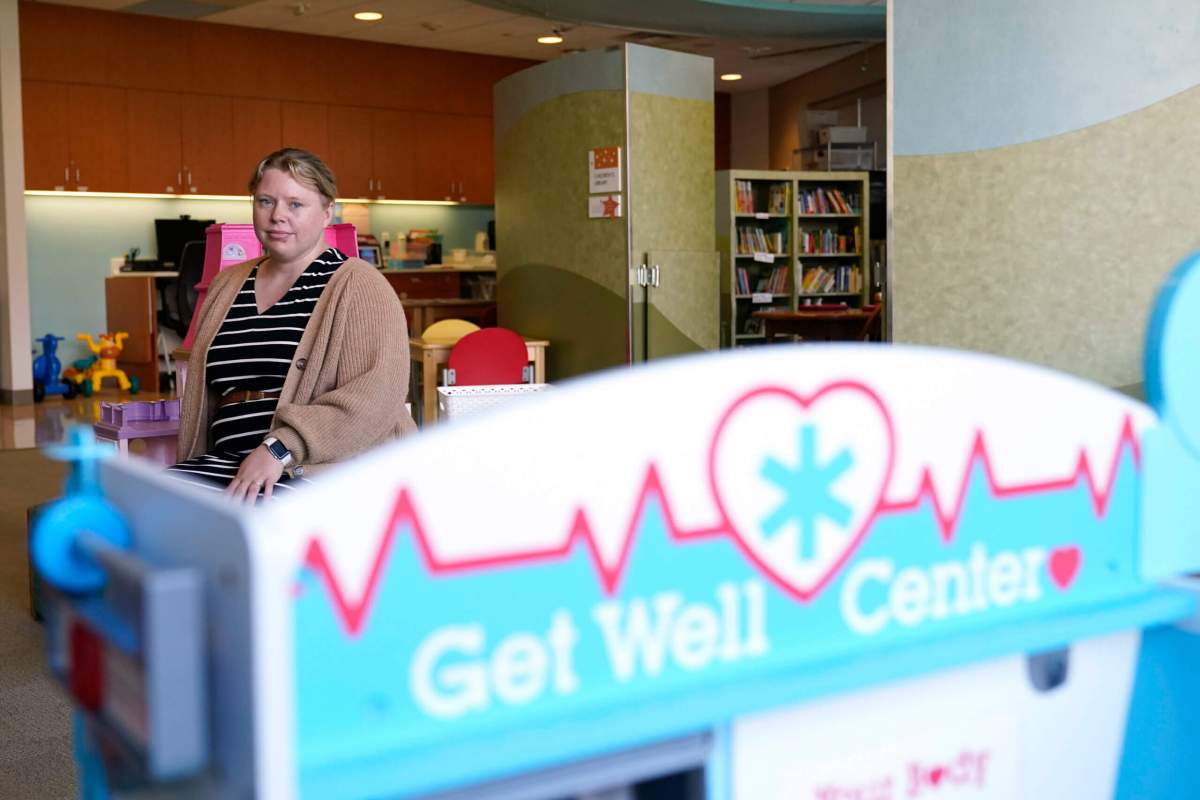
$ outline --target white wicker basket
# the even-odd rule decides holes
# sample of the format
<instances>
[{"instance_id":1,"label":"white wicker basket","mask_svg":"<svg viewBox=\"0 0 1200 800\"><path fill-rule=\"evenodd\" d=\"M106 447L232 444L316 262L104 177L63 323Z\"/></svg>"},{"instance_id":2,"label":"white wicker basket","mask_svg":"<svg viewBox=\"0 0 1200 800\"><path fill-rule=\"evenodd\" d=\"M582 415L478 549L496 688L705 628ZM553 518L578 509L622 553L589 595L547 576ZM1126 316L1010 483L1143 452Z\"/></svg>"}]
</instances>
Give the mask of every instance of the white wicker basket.
<instances>
[{"instance_id":1,"label":"white wicker basket","mask_svg":"<svg viewBox=\"0 0 1200 800\"><path fill-rule=\"evenodd\" d=\"M514 384L438 387L438 417L457 418L471 416L508 403L520 396L545 390L550 384Z\"/></svg>"}]
</instances>

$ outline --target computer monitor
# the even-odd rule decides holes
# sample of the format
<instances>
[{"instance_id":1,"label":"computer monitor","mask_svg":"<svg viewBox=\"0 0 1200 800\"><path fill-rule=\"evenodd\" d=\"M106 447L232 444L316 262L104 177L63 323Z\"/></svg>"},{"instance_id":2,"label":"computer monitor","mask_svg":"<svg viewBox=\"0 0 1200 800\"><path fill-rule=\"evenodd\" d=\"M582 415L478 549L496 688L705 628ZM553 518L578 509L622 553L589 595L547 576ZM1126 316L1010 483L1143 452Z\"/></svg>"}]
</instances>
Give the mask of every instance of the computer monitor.
<instances>
[{"instance_id":1,"label":"computer monitor","mask_svg":"<svg viewBox=\"0 0 1200 800\"><path fill-rule=\"evenodd\" d=\"M215 220L197 220L184 215L175 219L155 219L155 225L157 256L160 265L165 268L178 269L185 244L191 241L205 241L205 231L210 225L215 224Z\"/></svg>"}]
</instances>

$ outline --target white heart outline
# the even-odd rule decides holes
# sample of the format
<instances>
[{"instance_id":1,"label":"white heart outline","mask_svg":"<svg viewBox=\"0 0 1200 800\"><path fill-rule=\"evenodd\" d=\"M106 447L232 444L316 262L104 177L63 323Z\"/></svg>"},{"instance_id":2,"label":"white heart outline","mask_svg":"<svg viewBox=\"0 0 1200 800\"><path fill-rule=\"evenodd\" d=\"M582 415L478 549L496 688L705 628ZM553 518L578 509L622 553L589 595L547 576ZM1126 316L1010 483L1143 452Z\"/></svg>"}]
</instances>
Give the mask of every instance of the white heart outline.
<instances>
[{"instance_id":1,"label":"white heart outline","mask_svg":"<svg viewBox=\"0 0 1200 800\"><path fill-rule=\"evenodd\" d=\"M895 431L891 416L879 395L866 384L853 380L841 380L827 383L807 397L785 386L764 386L749 390L735 400L723 414L714 431L710 444L708 463L710 492L721 519L721 525L732 537L743 554L756 568L782 589L802 602L807 602L819 595L833 578L839 573L862 542L885 502L886 491L892 476L895 459ZM841 554L811 588L797 586L777 572L754 551L734 524L722 499L716 476L717 470L716 458L721 436L728 422L742 405L766 395L780 395L791 400L807 410L831 393L846 390L860 392L878 408L887 434L885 466L875 502Z\"/></svg>"}]
</instances>

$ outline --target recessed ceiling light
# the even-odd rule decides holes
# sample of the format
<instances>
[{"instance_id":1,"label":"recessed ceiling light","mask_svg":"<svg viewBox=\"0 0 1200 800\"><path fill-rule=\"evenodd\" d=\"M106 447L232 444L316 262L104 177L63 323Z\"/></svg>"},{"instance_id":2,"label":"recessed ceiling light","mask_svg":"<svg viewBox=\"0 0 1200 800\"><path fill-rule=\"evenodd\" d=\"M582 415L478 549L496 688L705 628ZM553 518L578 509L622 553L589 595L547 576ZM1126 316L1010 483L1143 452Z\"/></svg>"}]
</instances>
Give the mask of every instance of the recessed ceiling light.
<instances>
[{"instance_id":1,"label":"recessed ceiling light","mask_svg":"<svg viewBox=\"0 0 1200 800\"><path fill-rule=\"evenodd\" d=\"M556 33L548 35L540 36L536 39L538 43L550 45L562 43L564 41L562 36Z\"/></svg>"},{"instance_id":2,"label":"recessed ceiling light","mask_svg":"<svg viewBox=\"0 0 1200 800\"><path fill-rule=\"evenodd\" d=\"M734 81L741 80L743 76L739 73L727 73L720 75L720 79L724 81Z\"/></svg>"},{"instance_id":3,"label":"recessed ceiling light","mask_svg":"<svg viewBox=\"0 0 1200 800\"><path fill-rule=\"evenodd\" d=\"M380 20L383 18L383 14L379 12L367 11L358 12L353 15L354 19L366 22L371 22Z\"/></svg>"}]
</instances>

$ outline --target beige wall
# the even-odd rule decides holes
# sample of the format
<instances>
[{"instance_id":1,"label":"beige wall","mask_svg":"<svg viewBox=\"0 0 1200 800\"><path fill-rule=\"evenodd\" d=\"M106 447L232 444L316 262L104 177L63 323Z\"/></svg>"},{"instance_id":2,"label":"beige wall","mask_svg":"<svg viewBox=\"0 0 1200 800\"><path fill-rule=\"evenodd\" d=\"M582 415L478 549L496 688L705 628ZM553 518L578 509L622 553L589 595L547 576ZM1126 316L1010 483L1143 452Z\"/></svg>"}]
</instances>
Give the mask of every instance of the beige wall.
<instances>
[{"instance_id":1,"label":"beige wall","mask_svg":"<svg viewBox=\"0 0 1200 800\"><path fill-rule=\"evenodd\" d=\"M994 353L1049 366L1115 387L1142 381L1142 350L1148 312L1159 288L1176 261L1200 247L1200 195L1194 184L1200 170L1200 151L1195 146L1195 121L1200 119L1200 86L1143 109L1097 125L1039 141L965 153L894 157L893 332L896 340Z\"/></svg>"},{"instance_id":2,"label":"beige wall","mask_svg":"<svg viewBox=\"0 0 1200 800\"><path fill-rule=\"evenodd\" d=\"M22 136L20 55L17 0L0 0L0 155L0 300L0 392L0 402L30 401L32 397L31 352L27 260L24 203L24 172Z\"/></svg>"},{"instance_id":3,"label":"beige wall","mask_svg":"<svg viewBox=\"0 0 1200 800\"><path fill-rule=\"evenodd\" d=\"M770 122L770 89L763 89L733 94L731 102L731 147L729 168L740 170L764 170L769 168L770 152L769 126Z\"/></svg>"},{"instance_id":4,"label":"beige wall","mask_svg":"<svg viewBox=\"0 0 1200 800\"><path fill-rule=\"evenodd\" d=\"M880 44L814 71L771 88L769 92L769 169L792 169L792 151L810 140L808 130L801 130L801 118L806 107L811 105L829 109L838 109L858 96L873 97L884 94L886 79L886 45Z\"/></svg>"}]
</instances>

